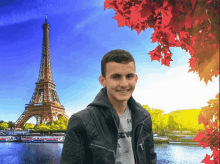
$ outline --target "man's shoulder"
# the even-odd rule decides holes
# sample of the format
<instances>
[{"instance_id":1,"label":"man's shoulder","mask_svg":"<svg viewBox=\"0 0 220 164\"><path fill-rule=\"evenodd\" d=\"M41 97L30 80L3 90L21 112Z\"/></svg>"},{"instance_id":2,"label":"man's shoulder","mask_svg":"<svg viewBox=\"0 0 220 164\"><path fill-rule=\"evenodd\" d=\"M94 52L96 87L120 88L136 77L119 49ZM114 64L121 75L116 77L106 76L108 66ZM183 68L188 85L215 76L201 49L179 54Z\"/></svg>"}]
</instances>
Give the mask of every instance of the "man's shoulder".
<instances>
[{"instance_id":1,"label":"man's shoulder","mask_svg":"<svg viewBox=\"0 0 220 164\"><path fill-rule=\"evenodd\" d=\"M76 113L72 115L70 119L72 119L76 118L82 120L88 119L88 117L91 117L91 112L95 110L93 109L97 109L96 108L95 106L87 106L85 109L81 110Z\"/></svg>"},{"instance_id":2,"label":"man's shoulder","mask_svg":"<svg viewBox=\"0 0 220 164\"><path fill-rule=\"evenodd\" d=\"M90 112L92 107L89 106L84 109L77 112L71 116L68 122L69 129L77 129L82 128L82 123L86 120L90 120L91 117Z\"/></svg>"},{"instance_id":3,"label":"man's shoulder","mask_svg":"<svg viewBox=\"0 0 220 164\"><path fill-rule=\"evenodd\" d=\"M147 116L150 116L150 113L138 102L137 101L137 106L138 108L141 112L142 113Z\"/></svg>"}]
</instances>

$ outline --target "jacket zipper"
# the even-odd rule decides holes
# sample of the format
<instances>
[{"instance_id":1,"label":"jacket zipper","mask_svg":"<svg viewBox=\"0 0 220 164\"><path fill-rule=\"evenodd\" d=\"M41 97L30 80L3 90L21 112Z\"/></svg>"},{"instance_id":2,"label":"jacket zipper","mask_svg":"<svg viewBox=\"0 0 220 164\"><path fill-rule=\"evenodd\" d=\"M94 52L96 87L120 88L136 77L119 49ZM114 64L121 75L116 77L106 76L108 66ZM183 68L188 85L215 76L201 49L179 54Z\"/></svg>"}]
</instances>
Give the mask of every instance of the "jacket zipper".
<instances>
[{"instance_id":1,"label":"jacket zipper","mask_svg":"<svg viewBox=\"0 0 220 164\"><path fill-rule=\"evenodd\" d=\"M141 143L140 145L142 150L143 150L143 146L142 145L144 144Z\"/></svg>"},{"instance_id":2,"label":"jacket zipper","mask_svg":"<svg viewBox=\"0 0 220 164\"><path fill-rule=\"evenodd\" d=\"M111 113L114 121L115 123L115 125L117 129L117 141L116 146L118 143L118 135L119 131L114 117L112 113ZM114 158L114 163L116 163L116 159L115 154L117 153L115 152L114 151L115 155L114 153L115 160ZM117 145L116 147L116 151L117 151Z\"/></svg>"},{"instance_id":3,"label":"jacket zipper","mask_svg":"<svg viewBox=\"0 0 220 164\"><path fill-rule=\"evenodd\" d=\"M115 120L113 116L113 113L112 115L113 119L115 123L117 129L117 133L118 132L118 128ZM135 128L134 127L134 131L138 125L142 123L143 124L144 122L147 118L145 120L137 124ZM138 161L138 158L137 160L134 152L134 158L136 159L135 163L139 162ZM137 147L137 154L139 158L138 149L138 145ZM142 127L140 131L139 136L140 136L143 126L143 125L142 126ZM133 145L133 139L131 140L132 143L132 147ZM118 141L118 134L117 135L117 143ZM143 150L142 144L140 144L142 149ZM139 139L138 137L137 144L139 140ZM115 164L116 159L116 157L114 162ZM113 152L115 153L114 150ZM132 137L133 138L133 134ZM112 151L111 149L110 151ZM133 131L133 130L132 129L132 131ZM115 157L115 154L114 155Z\"/></svg>"},{"instance_id":4,"label":"jacket zipper","mask_svg":"<svg viewBox=\"0 0 220 164\"><path fill-rule=\"evenodd\" d=\"M135 128L133 128L135 129L131 131L135 131L135 130L139 124L143 123L146 119L145 120L137 124ZM135 152L134 154L134 158L137 160L135 161L137 164L138 160L136 156L135 157ZM134 136L132 134L132 145L134 148L133 143L133 138ZM139 139L138 137L137 144ZM138 153L138 151L136 152ZM143 126L142 125L142 127L143 127ZM141 130L142 130L142 129L141 128ZM141 134L141 131L140 132ZM140 137L140 134L139 135ZM138 147L137 148L138 150ZM137 155L138 155L139 154L137 154Z\"/></svg>"},{"instance_id":5,"label":"jacket zipper","mask_svg":"<svg viewBox=\"0 0 220 164\"><path fill-rule=\"evenodd\" d=\"M141 132L143 128L143 125L142 126L139 134L139 136L137 142L138 143ZM139 157L138 144L137 146L137 151L138 159ZM143 150L142 144L140 144L142 149ZM143 124L144 121L141 123Z\"/></svg>"},{"instance_id":6,"label":"jacket zipper","mask_svg":"<svg viewBox=\"0 0 220 164\"><path fill-rule=\"evenodd\" d=\"M140 123L139 122L133 130L132 128L133 133L132 138L131 142L132 140L132 146L134 149L134 141L133 143L134 137L134 132L136 128ZM138 160L136 156L135 150L133 149L134 156L135 162L136 164L138 161Z\"/></svg>"},{"instance_id":7,"label":"jacket zipper","mask_svg":"<svg viewBox=\"0 0 220 164\"><path fill-rule=\"evenodd\" d=\"M141 122L142 124L142 125L139 135L137 142L138 144L139 138L143 128L144 122L147 118L145 120ZM139 144L142 150L144 150L142 142L141 144ZM137 145L137 153L139 159L138 147Z\"/></svg>"},{"instance_id":8,"label":"jacket zipper","mask_svg":"<svg viewBox=\"0 0 220 164\"><path fill-rule=\"evenodd\" d=\"M111 150L101 146L91 143L92 146L94 146L105 149L106 150L113 152L114 158L115 156L115 151Z\"/></svg>"}]
</instances>

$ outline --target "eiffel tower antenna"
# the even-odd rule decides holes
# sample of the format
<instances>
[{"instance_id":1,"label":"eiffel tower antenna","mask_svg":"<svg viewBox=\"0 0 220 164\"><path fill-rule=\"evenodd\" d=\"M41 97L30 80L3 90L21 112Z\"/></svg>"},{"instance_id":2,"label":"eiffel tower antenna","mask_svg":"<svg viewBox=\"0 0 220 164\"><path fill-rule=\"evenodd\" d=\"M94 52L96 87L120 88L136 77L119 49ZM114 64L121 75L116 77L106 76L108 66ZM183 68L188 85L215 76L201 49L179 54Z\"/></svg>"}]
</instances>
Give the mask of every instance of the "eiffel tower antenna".
<instances>
[{"instance_id":1,"label":"eiffel tower antenna","mask_svg":"<svg viewBox=\"0 0 220 164\"><path fill-rule=\"evenodd\" d=\"M36 84L36 87L33 94L29 104L26 104L25 109L25 110L17 120L15 123L15 127L18 128L22 128L22 127L30 118L34 116L36 119L36 124L56 121L59 116L63 116L68 119L69 119L65 111L65 109L63 105L61 105L55 86L56 86L53 81L53 80L50 57L50 50L49 33L50 27L48 23L47 22L47 14L46 17L46 21L43 25L43 41L42 52L40 68L38 80Z\"/></svg>"},{"instance_id":2,"label":"eiffel tower antenna","mask_svg":"<svg viewBox=\"0 0 220 164\"><path fill-rule=\"evenodd\" d=\"M47 14L45 14L45 18L46 16L45 21L47 24Z\"/></svg>"}]
</instances>

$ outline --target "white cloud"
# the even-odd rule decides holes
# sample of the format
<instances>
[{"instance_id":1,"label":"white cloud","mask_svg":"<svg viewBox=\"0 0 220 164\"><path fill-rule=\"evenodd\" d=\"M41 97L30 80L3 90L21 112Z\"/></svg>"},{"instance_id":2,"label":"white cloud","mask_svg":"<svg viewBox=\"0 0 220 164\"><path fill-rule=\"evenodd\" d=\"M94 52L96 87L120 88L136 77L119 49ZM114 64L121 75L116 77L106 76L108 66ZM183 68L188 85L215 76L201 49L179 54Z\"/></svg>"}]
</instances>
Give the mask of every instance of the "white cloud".
<instances>
[{"instance_id":1,"label":"white cloud","mask_svg":"<svg viewBox=\"0 0 220 164\"><path fill-rule=\"evenodd\" d=\"M99 19L99 17L104 16L110 12L113 12L110 10L104 10L106 11L101 10L92 14L82 21L76 24L74 29L72 31L74 34L76 30L80 30L82 31L84 27L88 25L89 23L93 23L93 25L95 21Z\"/></svg>"},{"instance_id":2,"label":"white cloud","mask_svg":"<svg viewBox=\"0 0 220 164\"><path fill-rule=\"evenodd\" d=\"M143 105L147 105L151 108L155 108L164 110L166 114L173 110L185 109L200 108L207 105L207 101L214 98L219 91L219 83L218 78L213 78L213 82L209 82L207 86L205 85L204 81L200 81L198 75L192 72L188 73L189 68L189 64L171 68L164 73L147 74L139 78L137 83L136 88L133 94L134 98ZM140 74L144 74L141 71Z\"/></svg>"}]
</instances>

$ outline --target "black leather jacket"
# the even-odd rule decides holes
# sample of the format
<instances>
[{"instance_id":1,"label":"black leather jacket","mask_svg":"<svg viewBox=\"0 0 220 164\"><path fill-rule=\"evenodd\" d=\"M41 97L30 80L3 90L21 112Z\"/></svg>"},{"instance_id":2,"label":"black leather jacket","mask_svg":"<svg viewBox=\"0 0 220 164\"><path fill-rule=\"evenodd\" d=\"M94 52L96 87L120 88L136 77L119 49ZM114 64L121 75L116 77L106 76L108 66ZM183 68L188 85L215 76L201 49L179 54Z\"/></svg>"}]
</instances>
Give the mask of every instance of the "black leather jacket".
<instances>
[{"instance_id":1,"label":"black leather jacket","mask_svg":"<svg viewBox=\"0 0 220 164\"><path fill-rule=\"evenodd\" d=\"M118 137L119 118L115 110L109 101L107 97L107 93L105 88L103 87L92 103L87 106L87 108L71 116L69 120L65 139L62 151L60 164L115 164L116 151L117 147ZM157 159L157 155L154 151L154 143L152 129L152 123L151 118L149 112L133 99L132 95L128 101L128 105L131 110L132 122L132 144L135 162L135 164L156 164Z\"/></svg>"}]
</instances>

